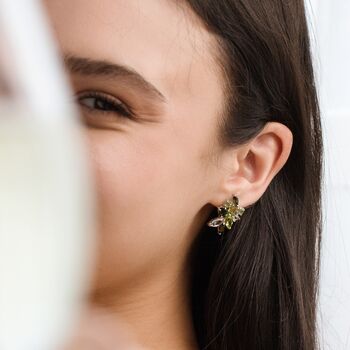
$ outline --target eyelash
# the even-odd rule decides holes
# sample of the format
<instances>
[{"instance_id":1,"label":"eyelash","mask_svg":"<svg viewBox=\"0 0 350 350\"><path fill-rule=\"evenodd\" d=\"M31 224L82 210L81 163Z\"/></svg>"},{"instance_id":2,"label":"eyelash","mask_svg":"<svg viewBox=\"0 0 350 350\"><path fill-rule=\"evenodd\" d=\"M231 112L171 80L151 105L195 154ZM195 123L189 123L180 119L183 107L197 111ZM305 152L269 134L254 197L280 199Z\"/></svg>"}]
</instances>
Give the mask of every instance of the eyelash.
<instances>
[{"instance_id":1,"label":"eyelash","mask_svg":"<svg viewBox=\"0 0 350 350\"><path fill-rule=\"evenodd\" d=\"M107 94L99 92L92 91L90 92L84 93L77 97L77 101L85 108L91 112L94 112L106 114L113 113L126 118L132 118L134 117L133 113L129 107L118 99ZM92 106L88 106L81 103L82 99L95 99ZM102 102L102 106L98 107L97 104L98 102Z\"/></svg>"}]
</instances>

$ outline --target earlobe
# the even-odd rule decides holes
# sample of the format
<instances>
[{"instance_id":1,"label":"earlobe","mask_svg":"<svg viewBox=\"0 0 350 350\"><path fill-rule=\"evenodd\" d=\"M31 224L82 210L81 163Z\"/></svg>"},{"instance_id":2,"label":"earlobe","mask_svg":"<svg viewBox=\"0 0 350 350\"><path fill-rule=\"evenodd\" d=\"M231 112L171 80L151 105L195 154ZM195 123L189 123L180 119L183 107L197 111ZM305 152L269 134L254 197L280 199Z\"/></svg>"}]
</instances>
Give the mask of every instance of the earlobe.
<instances>
[{"instance_id":1,"label":"earlobe","mask_svg":"<svg viewBox=\"0 0 350 350\"><path fill-rule=\"evenodd\" d=\"M290 154L293 141L293 135L289 128L282 124L277 122L268 122L260 133L248 143L229 152L225 155L227 164L232 163L236 166L226 166L227 172L224 177L220 193L228 199L234 194L239 197L241 205L245 207L254 203L261 197L272 180L285 164Z\"/></svg>"}]
</instances>

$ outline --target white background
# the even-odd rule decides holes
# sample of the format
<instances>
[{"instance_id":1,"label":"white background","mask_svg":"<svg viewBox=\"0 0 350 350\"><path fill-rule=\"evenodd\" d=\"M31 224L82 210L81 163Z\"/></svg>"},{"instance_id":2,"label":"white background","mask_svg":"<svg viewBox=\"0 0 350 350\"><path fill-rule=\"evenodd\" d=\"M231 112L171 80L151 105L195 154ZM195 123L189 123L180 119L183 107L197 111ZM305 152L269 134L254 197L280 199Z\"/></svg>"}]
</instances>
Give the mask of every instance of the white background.
<instances>
[{"instance_id":1,"label":"white background","mask_svg":"<svg viewBox=\"0 0 350 350\"><path fill-rule=\"evenodd\" d=\"M321 101L322 120L325 146L325 178L323 208L324 216L323 220L324 224L321 264L321 275L319 321L319 334L321 341L321 350L350 350L350 219L350 120L350 0L306 0L311 7L310 14L314 48L314 59Z\"/></svg>"}]
</instances>

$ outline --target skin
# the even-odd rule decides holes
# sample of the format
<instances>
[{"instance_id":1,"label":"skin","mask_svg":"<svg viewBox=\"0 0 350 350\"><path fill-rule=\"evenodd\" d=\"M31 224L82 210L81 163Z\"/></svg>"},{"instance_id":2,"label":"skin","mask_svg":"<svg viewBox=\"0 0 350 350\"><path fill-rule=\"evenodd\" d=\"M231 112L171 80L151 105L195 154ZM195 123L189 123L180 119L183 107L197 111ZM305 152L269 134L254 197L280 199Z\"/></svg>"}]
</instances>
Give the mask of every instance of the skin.
<instances>
[{"instance_id":1,"label":"skin","mask_svg":"<svg viewBox=\"0 0 350 350\"><path fill-rule=\"evenodd\" d=\"M111 329L117 329L121 319L134 335L135 341L148 349L197 349L188 301L187 257L191 243L213 209L235 194L244 208L260 198L273 178L287 161L292 145L292 135L289 129L278 123L268 123L258 136L243 146L223 149L217 142L217 121L224 101L223 78L214 54L217 43L193 13L169 0L46 0L45 4L61 49L81 114L93 169L98 199L98 255L89 297L90 305L102 307L109 316ZM146 85L126 74L103 75L82 68L82 60L76 57L127 66L138 73L160 93L146 89ZM123 103L134 112L134 118L125 117L117 111L100 111L110 106L91 96L90 92L105 93L111 100Z\"/></svg>"}]
</instances>

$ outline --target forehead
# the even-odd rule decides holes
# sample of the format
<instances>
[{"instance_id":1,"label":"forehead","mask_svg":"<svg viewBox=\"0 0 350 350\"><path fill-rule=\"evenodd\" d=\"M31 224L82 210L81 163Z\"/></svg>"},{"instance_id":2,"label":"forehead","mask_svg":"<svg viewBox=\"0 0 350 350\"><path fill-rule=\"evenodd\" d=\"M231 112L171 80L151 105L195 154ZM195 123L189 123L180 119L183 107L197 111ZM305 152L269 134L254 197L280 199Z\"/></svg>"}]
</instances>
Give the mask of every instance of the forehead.
<instances>
[{"instance_id":1,"label":"forehead","mask_svg":"<svg viewBox=\"0 0 350 350\"><path fill-rule=\"evenodd\" d=\"M152 81L157 81L158 85L168 96L184 89L187 94L198 94L199 82L203 86L205 82L213 84L218 77L218 73L213 64L216 40L204 27L197 17L183 6L185 2L173 0L45 0L46 4L61 46L64 51L86 57L109 60L130 66L141 73Z\"/></svg>"}]
</instances>

